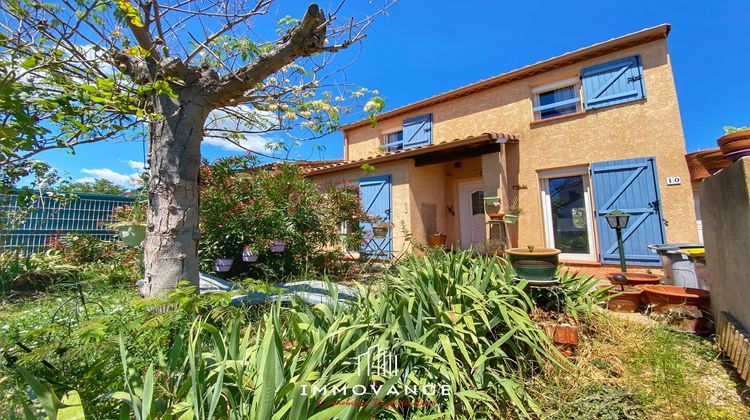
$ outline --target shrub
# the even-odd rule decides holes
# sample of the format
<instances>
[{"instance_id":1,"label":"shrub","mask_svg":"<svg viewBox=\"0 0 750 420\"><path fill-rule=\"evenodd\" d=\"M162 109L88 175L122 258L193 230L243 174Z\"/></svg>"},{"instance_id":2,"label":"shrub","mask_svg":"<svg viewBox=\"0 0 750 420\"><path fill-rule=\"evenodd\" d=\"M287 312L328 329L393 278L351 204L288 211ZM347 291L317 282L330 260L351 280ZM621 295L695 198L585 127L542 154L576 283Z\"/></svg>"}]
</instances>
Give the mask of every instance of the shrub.
<instances>
[{"instance_id":1,"label":"shrub","mask_svg":"<svg viewBox=\"0 0 750 420\"><path fill-rule=\"evenodd\" d=\"M219 160L210 165L204 164L201 170L201 242L199 251L202 269L210 271L214 258L238 258L245 245L261 254L258 265L236 264L238 271L256 277L278 280L284 277L299 276L307 272L320 273L334 258L330 253L341 243L340 230L343 223L354 228L346 239L350 247L360 237L359 222L365 218L355 186L334 186L323 189L305 178L299 166L281 163L273 170L257 167L251 158L243 157ZM271 253L268 249L271 240L285 240L286 248L284 253Z\"/></svg>"},{"instance_id":2,"label":"shrub","mask_svg":"<svg viewBox=\"0 0 750 420\"><path fill-rule=\"evenodd\" d=\"M37 369L34 373L58 395L76 390L88 415L114 412L116 402L128 406L133 417L252 418L398 418L439 415L461 418L499 418L514 410L520 416L531 416L540 411L522 385L545 364L568 366L544 333L529 315L539 308L522 283L516 283L504 260L496 257L475 257L469 252L447 253L436 249L421 257L409 257L373 291L360 286L361 294L357 302L334 299L329 305L294 302L284 307L278 302L262 314L230 307L228 294L195 296L192 287L177 288L167 300L150 299L123 306L120 311L94 315L74 326L64 341L58 327L58 341L36 351L35 360L42 354L55 364L67 367L63 373ZM593 281L568 276L556 292L560 298L557 311L586 313L597 300L586 292ZM394 375L358 371L357 357L376 347L395 355L400 368ZM449 386L450 394L408 395L404 390L431 384ZM315 396L312 390L345 386L346 392ZM360 396L352 394L354 385L363 385L368 392ZM54 351L57 345L67 349L61 355ZM28 366L29 355L17 361Z\"/></svg>"}]
</instances>

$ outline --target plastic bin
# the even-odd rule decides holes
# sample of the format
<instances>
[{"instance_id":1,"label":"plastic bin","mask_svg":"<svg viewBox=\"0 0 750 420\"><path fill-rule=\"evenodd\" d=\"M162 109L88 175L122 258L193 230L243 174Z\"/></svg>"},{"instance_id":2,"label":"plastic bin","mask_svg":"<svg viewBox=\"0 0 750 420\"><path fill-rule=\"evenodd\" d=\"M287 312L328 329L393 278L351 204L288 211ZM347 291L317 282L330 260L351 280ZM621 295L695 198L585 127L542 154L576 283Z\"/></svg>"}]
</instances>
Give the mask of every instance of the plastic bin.
<instances>
[{"instance_id":1,"label":"plastic bin","mask_svg":"<svg viewBox=\"0 0 750 420\"><path fill-rule=\"evenodd\" d=\"M709 279L708 268L705 262L705 252L702 244L694 243L679 243L677 244L656 244L648 246L651 251L660 255L662 264L665 274L665 284L693 288L708 289L708 281Z\"/></svg>"}]
</instances>

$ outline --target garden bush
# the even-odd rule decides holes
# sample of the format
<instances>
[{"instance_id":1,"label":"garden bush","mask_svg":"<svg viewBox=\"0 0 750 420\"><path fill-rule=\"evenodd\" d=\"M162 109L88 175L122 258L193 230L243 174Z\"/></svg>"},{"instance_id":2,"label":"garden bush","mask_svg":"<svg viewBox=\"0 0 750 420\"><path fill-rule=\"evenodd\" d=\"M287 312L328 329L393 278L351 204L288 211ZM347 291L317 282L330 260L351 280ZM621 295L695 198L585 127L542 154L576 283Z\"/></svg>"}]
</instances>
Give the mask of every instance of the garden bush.
<instances>
[{"instance_id":1,"label":"garden bush","mask_svg":"<svg viewBox=\"0 0 750 420\"><path fill-rule=\"evenodd\" d=\"M200 223L201 237L199 252L201 267L204 271L212 271L215 258L233 258L235 262L233 276L242 274L277 282L289 277L299 277L308 274L318 274L334 268L339 259L335 252L344 240L349 247L355 247L361 239L360 221L367 218L361 207L357 186L350 185L333 186L322 188L305 178L300 166L283 163L272 168L257 166L251 157L235 157L218 160L211 164L204 163L201 169L201 219ZM245 246L260 254L259 262L252 264L243 264L239 256ZM284 240L287 248L281 254L268 251L271 240ZM340 233L343 223L353 228L344 239Z\"/></svg>"},{"instance_id":2,"label":"garden bush","mask_svg":"<svg viewBox=\"0 0 750 420\"><path fill-rule=\"evenodd\" d=\"M421 257L409 257L374 290L360 286L361 295L357 302L336 299L329 305L295 302L283 307L278 303L261 312L228 307L228 295L194 296L190 287L177 289L166 301L151 299L122 308L118 313L89 320L71 333L82 350L75 351L80 368L64 380L37 367L34 387L45 386L57 395L76 390L87 413L105 413L121 403L135 418L186 417L203 418L371 418L376 416L394 418L441 414L453 417L499 418L510 412L520 416L531 416L539 410L522 384L544 364L567 365L564 360L530 315L539 308L522 283L516 283L503 259L437 251ZM556 293L560 298L556 310L582 315L596 304L596 295L589 294L595 280L568 277ZM393 376L358 371L357 356L376 346L398 358L399 370ZM449 386L449 394L407 395L406 390L431 384ZM345 386L346 392L315 396L311 390ZM46 409L55 411L56 400L47 393ZM352 395L356 384L368 389L363 396ZM53 363L72 352L68 350L63 356L47 353ZM31 357L18 361L30 368Z\"/></svg>"}]
</instances>

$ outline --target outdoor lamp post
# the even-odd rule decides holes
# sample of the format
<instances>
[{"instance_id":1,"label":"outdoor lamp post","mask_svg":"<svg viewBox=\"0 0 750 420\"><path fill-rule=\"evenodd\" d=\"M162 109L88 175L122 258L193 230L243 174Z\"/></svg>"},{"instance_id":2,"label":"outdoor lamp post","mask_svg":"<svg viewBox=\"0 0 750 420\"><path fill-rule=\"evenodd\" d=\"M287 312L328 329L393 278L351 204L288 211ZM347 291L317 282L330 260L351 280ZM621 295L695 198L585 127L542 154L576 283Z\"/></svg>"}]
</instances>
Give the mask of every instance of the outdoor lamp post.
<instances>
[{"instance_id":1,"label":"outdoor lamp post","mask_svg":"<svg viewBox=\"0 0 750 420\"><path fill-rule=\"evenodd\" d=\"M629 220L630 214L619 210L613 210L605 215L607 221L610 227L616 231L618 246L621 271L626 272L627 271L625 259L625 254L622 234L622 230L627 227Z\"/></svg>"}]
</instances>

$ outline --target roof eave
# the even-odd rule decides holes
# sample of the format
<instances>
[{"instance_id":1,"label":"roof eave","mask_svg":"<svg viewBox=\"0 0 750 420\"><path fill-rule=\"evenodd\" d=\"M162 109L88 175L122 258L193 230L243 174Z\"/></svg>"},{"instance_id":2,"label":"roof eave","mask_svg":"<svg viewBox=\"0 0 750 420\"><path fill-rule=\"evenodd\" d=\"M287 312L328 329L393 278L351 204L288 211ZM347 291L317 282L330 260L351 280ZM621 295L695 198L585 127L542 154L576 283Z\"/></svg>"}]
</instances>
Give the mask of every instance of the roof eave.
<instances>
[{"instance_id":1,"label":"roof eave","mask_svg":"<svg viewBox=\"0 0 750 420\"><path fill-rule=\"evenodd\" d=\"M425 146L417 147L396 152L390 152L374 156L316 168L305 170L306 176L314 176L354 169L361 167L364 164L380 164L405 159L412 158L420 155L483 142L492 142L500 144L513 143L517 143L518 139L515 135L500 133L484 133L479 135L469 137L462 139L456 139Z\"/></svg>"},{"instance_id":2,"label":"roof eave","mask_svg":"<svg viewBox=\"0 0 750 420\"><path fill-rule=\"evenodd\" d=\"M671 29L670 24L660 24L660 25L648 28L616 38L589 46L529 65L483 80L406 105L378 115L378 119L383 120L399 116L427 107L452 100L466 95L513 81L530 77L534 75L594 58L620 50L643 44L667 37ZM340 131L344 132L367 125L371 124L370 119L362 119L341 127Z\"/></svg>"}]
</instances>

